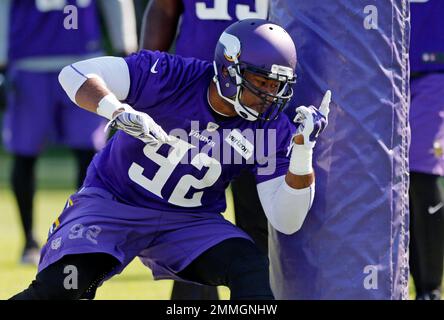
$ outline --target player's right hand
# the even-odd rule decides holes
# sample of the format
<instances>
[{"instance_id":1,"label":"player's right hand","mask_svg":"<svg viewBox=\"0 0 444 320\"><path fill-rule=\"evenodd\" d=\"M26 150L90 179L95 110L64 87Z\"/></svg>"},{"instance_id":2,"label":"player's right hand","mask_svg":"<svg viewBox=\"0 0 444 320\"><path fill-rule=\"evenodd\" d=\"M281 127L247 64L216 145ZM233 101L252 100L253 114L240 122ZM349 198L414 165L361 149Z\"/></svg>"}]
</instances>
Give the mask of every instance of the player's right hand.
<instances>
[{"instance_id":1,"label":"player's right hand","mask_svg":"<svg viewBox=\"0 0 444 320\"><path fill-rule=\"evenodd\" d=\"M122 104L123 110L114 115L113 119L108 123L105 129L106 131L109 127L121 130L134 137L152 146L156 146L160 143L164 143L171 140L169 136L148 114L134 110L132 107L126 104Z\"/></svg>"},{"instance_id":2,"label":"player's right hand","mask_svg":"<svg viewBox=\"0 0 444 320\"><path fill-rule=\"evenodd\" d=\"M323 98L319 108L317 108L312 105L308 106L310 107L302 106L296 108L296 115L293 121L298 124L297 135L303 135L303 144L307 149L311 149L315 146L316 140L320 134L324 131L328 123L328 115L330 111L329 107L331 100L331 91L327 90Z\"/></svg>"}]
</instances>

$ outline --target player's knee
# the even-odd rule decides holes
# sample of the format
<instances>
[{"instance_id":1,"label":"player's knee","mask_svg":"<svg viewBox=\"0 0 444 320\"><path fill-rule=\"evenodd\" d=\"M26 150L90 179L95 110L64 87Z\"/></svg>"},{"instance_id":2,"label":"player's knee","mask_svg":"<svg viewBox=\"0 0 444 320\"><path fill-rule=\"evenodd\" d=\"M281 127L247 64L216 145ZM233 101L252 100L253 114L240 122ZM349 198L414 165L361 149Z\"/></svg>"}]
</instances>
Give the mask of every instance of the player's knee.
<instances>
[{"instance_id":1,"label":"player's knee","mask_svg":"<svg viewBox=\"0 0 444 320\"><path fill-rule=\"evenodd\" d=\"M41 279L38 274L35 281L34 280L28 288L21 292L11 298L11 300L76 300L80 299L83 293L81 290L73 288L67 288L62 284L61 284L56 281L48 281L48 279Z\"/></svg>"},{"instance_id":2,"label":"player's knee","mask_svg":"<svg viewBox=\"0 0 444 320\"><path fill-rule=\"evenodd\" d=\"M75 300L83 298L94 298L96 286L99 283L103 275L107 274L119 262L113 257L106 254L84 254L82 255L69 255L65 256L60 260L50 265L38 273L36 278L28 288L21 293L13 297L13 299L30 300Z\"/></svg>"}]
</instances>

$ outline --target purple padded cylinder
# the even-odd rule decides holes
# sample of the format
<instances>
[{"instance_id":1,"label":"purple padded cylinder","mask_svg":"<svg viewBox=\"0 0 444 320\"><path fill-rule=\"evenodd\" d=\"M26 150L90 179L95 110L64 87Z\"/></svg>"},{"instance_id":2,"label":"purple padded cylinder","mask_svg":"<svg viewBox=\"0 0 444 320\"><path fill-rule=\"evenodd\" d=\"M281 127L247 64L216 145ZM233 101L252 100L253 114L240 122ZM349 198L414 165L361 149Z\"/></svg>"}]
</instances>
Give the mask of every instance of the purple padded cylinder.
<instances>
[{"instance_id":1,"label":"purple padded cylinder","mask_svg":"<svg viewBox=\"0 0 444 320\"><path fill-rule=\"evenodd\" d=\"M319 0L305 1L271 0L271 20L283 26L294 39L298 53L298 82L295 87L294 98L287 111L292 118L297 105L319 104L325 90L332 89L332 102L328 126L317 142L314 154L314 166L316 173L316 195L314 203L301 230L290 236L271 230L270 239L271 283L276 299L407 299L408 294L408 150L410 137L408 124L409 92L408 84L409 10L408 0L375 0L371 2L340 0L331 1Z\"/></svg>"}]
</instances>

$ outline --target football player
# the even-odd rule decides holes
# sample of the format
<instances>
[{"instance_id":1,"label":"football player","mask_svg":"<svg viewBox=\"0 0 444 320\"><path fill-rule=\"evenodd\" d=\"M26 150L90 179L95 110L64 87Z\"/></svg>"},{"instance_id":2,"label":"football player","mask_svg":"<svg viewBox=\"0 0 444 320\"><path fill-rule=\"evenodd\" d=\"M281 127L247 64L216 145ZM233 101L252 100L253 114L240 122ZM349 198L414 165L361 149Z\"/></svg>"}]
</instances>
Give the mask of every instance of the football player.
<instances>
[{"instance_id":1,"label":"football player","mask_svg":"<svg viewBox=\"0 0 444 320\"><path fill-rule=\"evenodd\" d=\"M7 66L7 77L8 83L7 104L2 135L5 147L13 156L11 178L12 188L17 202L25 238L25 243L21 261L25 264L37 264L39 259L39 246L33 234L33 201L35 190L35 165L38 157L48 142L56 142L67 146L73 151L77 165L77 187L80 186L86 174L86 170L96 150L100 148L106 143L102 128L104 124L101 118L75 107L60 88L57 79L58 74L63 67L73 62L103 55L98 1L55 0L23 0L11 1L0 1L0 68ZM108 24L114 52L130 54L138 47L135 32L134 12L131 16L132 1L123 1L109 1L101 8Z\"/></svg>"},{"instance_id":2,"label":"football player","mask_svg":"<svg viewBox=\"0 0 444 320\"><path fill-rule=\"evenodd\" d=\"M175 0L152 0L145 11L142 29L141 49L167 51L173 46L174 39L174 53L186 57L193 57L205 60L212 61L214 56L214 50L220 34L233 22L249 18L267 18L268 12L268 0L237 0L233 1L217 0L210 4L204 2ZM236 225L249 234L261 250L266 254L268 253L268 224L255 187L255 180L253 174L245 169L231 184L233 195ZM217 299L217 288L211 287L199 286L183 282L174 282L171 299Z\"/></svg>"},{"instance_id":3,"label":"football player","mask_svg":"<svg viewBox=\"0 0 444 320\"><path fill-rule=\"evenodd\" d=\"M410 201L410 267L416 290L416 299L423 300L440 300L444 261L444 198L443 194L444 180L444 156L443 152L444 144L443 100L444 84L444 39L442 17L444 13L444 2L437 0L411 1L411 44L410 51L411 73L411 107L409 118L411 127L410 166L410 187L409 191Z\"/></svg>"},{"instance_id":4,"label":"football player","mask_svg":"<svg viewBox=\"0 0 444 320\"><path fill-rule=\"evenodd\" d=\"M319 109L312 106L297 108L296 126L280 114L292 95L291 83L295 81L296 51L293 41L282 27L261 19L248 19L232 24L222 33L216 47L213 63L200 60L143 50L126 58L106 57L91 59L69 65L62 70L59 79L68 96L77 104L110 120L108 126L119 129L103 150L94 157L81 190L70 197L61 215L53 225L43 250L36 279L27 289L12 298L17 299L65 299L92 298L98 286L105 280L120 272L137 256L152 270L155 279L172 279L214 286L223 285L230 287L231 299L272 299L268 271L268 259L246 233L223 218L221 214L226 208L225 190L230 181L244 169L251 170L255 175L259 197L270 223L280 232L291 234L299 230L313 201L314 193L314 175L312 165L312 152L317 138L327 124L331 93L327 91ZM66 279L66 266L75 271L77 279L75 289Z\"/></svg>"}]
</instances>

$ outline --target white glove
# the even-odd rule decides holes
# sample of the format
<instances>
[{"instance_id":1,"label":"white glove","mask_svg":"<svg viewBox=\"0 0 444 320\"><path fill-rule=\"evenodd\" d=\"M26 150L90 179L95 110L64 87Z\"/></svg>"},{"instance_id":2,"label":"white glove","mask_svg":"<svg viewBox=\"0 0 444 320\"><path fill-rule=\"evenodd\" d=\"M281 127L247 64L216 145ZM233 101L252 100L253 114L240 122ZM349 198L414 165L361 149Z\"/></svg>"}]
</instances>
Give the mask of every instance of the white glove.
<instances>
[{"instance_id":1,"label":"white glove","mask_svg":"<svg viewBox=\"0 0 444 320\"><path fill-rule=\"evenodd\" d=\"M132 107L126 104L122 104L120 107L126 109L118 113L109 121L105 128L105 132L109 127L118 129L152 146L156 146L160 143L171 141L169 136L148 114L134 110Z\"/></svg>"},{"instance_id":2,"label":"white glove","mask_svg":"<svg viewBox=\"0 0 444 320\"><path fill-rule=\"evenodd\" d=\"M300 145L299 144L295 144L293 139L290 149L291 153L289 171L296 175L306 175L313 172L312 161L313 148L319 135L326 127L328 123L329 106L331 101L331 91L327 90L318 109L313 106L305 107L307 106L301 106L296 109L296 115L293 121L298 124L297 133L294 135L303 135L304 143Z\"/></svg>"},{"instance_id":3,"label":"white glove","mask_svg":"<svg viewBox=\"0 0 444 320\"><path fill-rule=\"evenodd\" d=\"M303 145L307 148L311 149L315 146L316 140L326 127L328 123L329 106L331 101L331 91L327 90L318 109L311 105L309 107L303 106L296 108L296 115L293 121L299 125L296 135L302 134L304 138L304 143Z\"/></svg>"}]
</instances>

